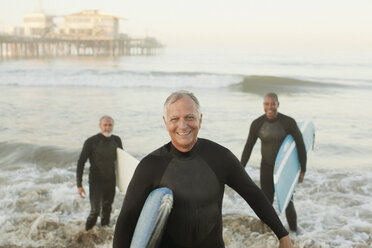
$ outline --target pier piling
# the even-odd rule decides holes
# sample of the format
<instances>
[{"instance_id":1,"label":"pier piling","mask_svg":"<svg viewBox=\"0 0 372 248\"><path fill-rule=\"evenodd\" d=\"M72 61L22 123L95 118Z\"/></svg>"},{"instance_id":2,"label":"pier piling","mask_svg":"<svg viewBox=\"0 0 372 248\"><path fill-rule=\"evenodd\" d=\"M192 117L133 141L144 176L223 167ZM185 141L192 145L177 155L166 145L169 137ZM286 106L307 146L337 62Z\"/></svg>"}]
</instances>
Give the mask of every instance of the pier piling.
<instances>
[{"instance_id":1,"label":"pier piling","mask_svg":"<svg viewBox=\"0 0 372 248\"><path fill-rule=\"evenodd\" d=\"M11 59L36 58L67 56L112 56L124 56L141 55L145 56L150 55L155 55L164 47L157 40L152 38L138 39L127 38L115 39L107 39L91 38L87 39L65 38L47 38L49 37L35 38L19 36L0 35L0 60Z\"/></svg>"}]
</instances>

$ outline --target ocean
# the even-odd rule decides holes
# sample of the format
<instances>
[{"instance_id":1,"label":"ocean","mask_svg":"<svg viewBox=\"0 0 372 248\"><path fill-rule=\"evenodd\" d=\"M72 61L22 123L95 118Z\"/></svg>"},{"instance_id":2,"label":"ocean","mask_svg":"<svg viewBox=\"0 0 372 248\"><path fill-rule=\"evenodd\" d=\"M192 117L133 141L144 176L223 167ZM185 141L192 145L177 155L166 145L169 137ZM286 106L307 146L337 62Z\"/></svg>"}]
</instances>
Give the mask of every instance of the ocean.
<instances>
[{"instance_id":1,"label":"ocean","mask_svg":"<svg viewBox=\"0 0 372 248\"><path fill-rule=\"evenodd\" d=\"M200 99L203 122L199 137L210 139L230 149L239 159L246 141L251 121L263 114L262 97L268 91L278 92L280 104L279 111L300 121L312 120L316 129L315 145L308 157L308 167L304 181L296 190L294 203L297 209L299 232L290 234L295 248L372 247L372 113L370 109L372 93L372 53L330 51L182 50L168 48L158 56L140 56L113 58L71 58L12 60L0 61L0 248L33 247L111 247L114 226L125 195L117 191L109 228L103 228L98 225L94 231L84 232L84 226L89 210L89 201L78 196L76 188L76 163L85 139L99 132L98 119L107 113L115 119L114 133L122 138L124 149L139 159L170 141L162 120L163 103L168 95L175 90L184 89L192 91ZM260 222L247 204L232 189L227 187L223 203L224 239L227 248L254 247L276 247L278 242L274 234ZM246 169L255 182L259 185L260 143L258 140ZM83 180L85 188L89 189L87 184L89 164L86 164ZM288 227L285 216L280 215L284 225Z\"/></svg>"}]
</instances>

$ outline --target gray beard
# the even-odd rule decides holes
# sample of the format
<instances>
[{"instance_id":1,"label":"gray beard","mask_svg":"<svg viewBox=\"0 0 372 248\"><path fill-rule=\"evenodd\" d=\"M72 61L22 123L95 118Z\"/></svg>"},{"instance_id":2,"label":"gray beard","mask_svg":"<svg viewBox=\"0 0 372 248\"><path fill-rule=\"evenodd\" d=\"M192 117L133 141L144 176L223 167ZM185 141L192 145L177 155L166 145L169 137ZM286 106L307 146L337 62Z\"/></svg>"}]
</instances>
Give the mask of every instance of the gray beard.
<instances>
[{"instance_id":1,"label":"gray beard","mask_svg":"<svg viewBox=\"0 0 372 248\"><path fill-rule=\"evenodd\" d=\"M106 137L108 138L113 134L111 133L103 132L102 134Z\"/></svg>"}]
</instances>

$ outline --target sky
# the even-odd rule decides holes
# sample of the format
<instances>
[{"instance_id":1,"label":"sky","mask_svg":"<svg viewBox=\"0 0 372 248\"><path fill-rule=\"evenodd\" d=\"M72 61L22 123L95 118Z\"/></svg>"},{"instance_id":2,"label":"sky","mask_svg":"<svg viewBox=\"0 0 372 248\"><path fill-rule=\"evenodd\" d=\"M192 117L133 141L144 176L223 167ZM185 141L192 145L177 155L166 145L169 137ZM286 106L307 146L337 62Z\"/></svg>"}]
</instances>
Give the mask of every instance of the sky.
<instances>
[{"instance_id":1,"label":"sky","mask_svg":"<svg viewBox=\"0 0 372 248\"><path fill-rule=\"evenodd\" d=\"M119 16L124 19L120 22L120 31L134 37L154 36L170 47L183 48L243 49L256 48L270 49L281 48L291 48L308 49L315 48L330 49L363 50L372 51L372 0L242 0L103 0L0 0L0 31L9 26L21 26L24 14L32 13L38 10L40 5L47 14L56 15L61 15L79 12L88 9L97 9L103 12Z\"/></svg>"}]
</instances>

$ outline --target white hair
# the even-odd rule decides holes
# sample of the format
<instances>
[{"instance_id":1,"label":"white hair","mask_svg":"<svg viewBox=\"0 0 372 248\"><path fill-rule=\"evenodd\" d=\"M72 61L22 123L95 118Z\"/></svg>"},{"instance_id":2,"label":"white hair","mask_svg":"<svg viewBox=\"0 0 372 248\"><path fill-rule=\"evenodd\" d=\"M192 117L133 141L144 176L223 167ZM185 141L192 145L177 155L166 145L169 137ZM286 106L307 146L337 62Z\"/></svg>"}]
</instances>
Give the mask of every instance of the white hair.
<instances>
[{"instance_id":1,"label":"white hair","mask_svg":"<svg viewBox=\"0 0 372 248\"><path fill-rule=\"evenodd\" d=\"M114 125L114 120L111 116L105 115L103 116L99 119L99 124L101 124L102 120L106 119L110 119Z\"/></svg>"},{"instance_id":2,"label":"white hair","mask_svg":"<svg viewBox=\"0 0 372 248\"><path fill-rule=\"evenodd\" d=\"M197 110L198 116L199 117L201 113L200 110L200 105L198 100L195 95L191 92L184 90L180 90L172 93L168 96L164 104L163 115L166 116L167 110L167 109L169 106L169 105L174 103L180 99L185 97L189 97L195 104Z\"/></svg>"}]
</instances>

